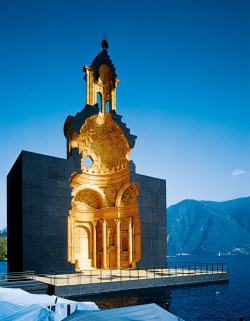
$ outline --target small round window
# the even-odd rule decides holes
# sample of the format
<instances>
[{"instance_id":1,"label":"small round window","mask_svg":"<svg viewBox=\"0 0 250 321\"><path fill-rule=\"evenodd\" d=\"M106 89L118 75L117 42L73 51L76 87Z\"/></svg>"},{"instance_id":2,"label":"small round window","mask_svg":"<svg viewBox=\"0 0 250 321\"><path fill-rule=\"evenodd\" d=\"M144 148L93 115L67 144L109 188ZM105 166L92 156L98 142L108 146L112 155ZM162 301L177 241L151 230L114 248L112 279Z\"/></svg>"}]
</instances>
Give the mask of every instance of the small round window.
<instances>
[{"instance_id":1,"label":"small round window","mask_svg":"<svg viewBox=\"0 0 250 321\"><path fill-rule=\"evenodd\" d=\"M88 168L89 168L93 165L93 161L91 157L90 156L86 156L84 159L84 165Z\"/></svg>"}]
</instances>

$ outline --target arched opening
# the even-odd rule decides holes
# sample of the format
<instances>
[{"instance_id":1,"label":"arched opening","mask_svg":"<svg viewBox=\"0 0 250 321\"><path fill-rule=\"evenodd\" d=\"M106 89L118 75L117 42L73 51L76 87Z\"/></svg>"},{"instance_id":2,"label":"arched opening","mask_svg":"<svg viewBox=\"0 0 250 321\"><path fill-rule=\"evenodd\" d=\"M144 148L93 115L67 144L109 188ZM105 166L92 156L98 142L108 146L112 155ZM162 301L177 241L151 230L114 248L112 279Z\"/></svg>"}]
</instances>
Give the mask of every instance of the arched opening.
<instances>
[{"instance_id":1,"label":"arched opening","mask_svg":"<svg viewBox=\"0 0 250 321\"><path fill-rule=\"evenodd\" d=\"M106 197L105 194L102 189L94 185L84 184L73 189L72 194L74 197L72 201L72 204L78 203L79 204L83 201L85 201L85 198L89 196L94 198L95 199L96 199L98 205L97 206L93 204L95 209L104 207L108 207L108 202ZM86 205L90 205L88 201Z\"/></svg>"},{"instance_id":2,"label":"arched opening","mask_svg":"<svg viewBox=\"0 0 250 321\"><path fill-rule=\"evenodd\" d=\"M109 100L107 101L106 102L106 107L105 107L107 112L111 112L111 104Z\"/></svg>"},{"instance_id":3,"label":"arched opening","mask_svg":"<svg viewBox=\"0 0 250 321\"><path fill-rule=\"evenodd\" d=\"M130 183L126 185L119 190L116 201L116 206L136 206L137 204L138 189L136 184L134 183L130 184Z\"/></svg>"},{"instance_id":4,"label":"arched opening","mask_svg":"<svg viewBox=\"0 0 250 321\"><path fill-rule=\"evenodd\" d=\"M130 183L126 184L119 190L117 195L116 200L115 206L117 207L124 206L128 206L137 205L137 198L136 198L139 194L138 188L136 184L134 183Z\"/></svg>"},{"instance_id":5,"label":"arched opening","mask_svg":"<svg viewBox=\"0 0 250 321\"><path fill-rule=\"evenodd\" d=\"M102 95L99 91L97 94L97 103L100 110L101 112L102 110Z\"/></svg>"},{"instance_id":6,"label":"arched opening","mask_svg":"<svg viewBox=\"0 0 250 321\"><path fill-rule=\"evenodd\" d=\"M88 168L90 168L93 164L93 160L90 156L86 156L83 161L84 161L84 165Z\"/></svg>"},{"instance_id":7,"label":"arched opening","mask_svg":"<svg viewBox=\"0 0 250 321\"><path fill-rule=\"evenodd\" d=\"M113 79L113 75L109 67L108 66L103 64L103 65L100 66L99 71L99 80L102 85L103 89L102 94L102 111L103 113L110 112L106 103L107 103L111 96L113 88L114 88Z\"/></svg>"},{"instance_id":8,"label":"arched opening","mask_svg":"<svg viewBox=\"0 0 250 321\"><path fill-rule=\"evenodd\" d=\"M81 269L87 268L91 266L91 260L89 259L90 255L89 256L90 250L90 243L89 241L90 237L89 232L87 228L83 226L76 226L74 230L74 249L75 261L77 262L78 268L78 269L83 270Z\"/></svg>"},{"instance_id":9,"label":"arched opening","mask_svg":"<svg viewBox=\"0 0 250 321\"><path fill-rule=\"evenodd\" d=\"M77 193L73 199L72 202L73 205L77 207L86 210L90 210L99 209L103 207L104 205L104 201L102 197L97 191L90 189L84 189L77 192Z\"/></svg>"}]
</instances>

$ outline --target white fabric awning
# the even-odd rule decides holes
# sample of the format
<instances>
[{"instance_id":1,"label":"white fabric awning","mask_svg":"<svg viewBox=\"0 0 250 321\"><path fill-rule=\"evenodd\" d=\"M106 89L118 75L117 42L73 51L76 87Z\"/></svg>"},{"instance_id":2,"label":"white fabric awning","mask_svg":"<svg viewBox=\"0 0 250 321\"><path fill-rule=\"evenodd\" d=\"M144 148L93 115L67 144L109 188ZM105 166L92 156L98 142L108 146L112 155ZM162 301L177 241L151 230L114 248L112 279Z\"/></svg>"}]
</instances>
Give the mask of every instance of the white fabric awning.
<instances>
[{"instance_id":1,"label":"white fabric awning","mask_svg":"<svg viewBox=\"0 0 250 321\"><path fill-rule=\"evenodd\" d=\"M91 320L99 321L106 321L104 320L113 321L132 321L130 320L137 321L181 321L181 319L174 315L161 308L153 303L151 304L140 305L122 308L104 310L94 311L76 311L65 319L65 321Z\"/></svg>"},{"instance_id":2,"label":"white fabric awning","mask_svg":"<svg viewBox=\"0 0 250 321\"><path fill-rule=\"evenodd\" d=\"M55 320L62 320L67 317L68 309L68 305L70 305L70 314L77 310L99 310L98 306L93 302L78 302L61 298L54 296L50 296L46 294L31 294L21 289L5 288L0 287L0 320L5 315L1 312L13 309L13 312L21 310L28 306L34 305L46 308L50 306L55 306L55 312L49 311L58 318ZM28 320L36 320L35 318L33 319L25 319ZM14 318L11 320L15 320Z\"/></svg>"},{"instance_id":3,"label":"white fabric awning","mask_svg":"<svg viewBox=\"0 0 250 321\"><path fill-rule=\"evenodd\" d=\"M12 303L1 301L0 302L0 320L3 321L14 321L12 320L21 321L28 321L26 320L35 321L57 321L59 320L53 312L42 306L38 305L27 305L23 306Z\"/></svg>"}]
</instances>

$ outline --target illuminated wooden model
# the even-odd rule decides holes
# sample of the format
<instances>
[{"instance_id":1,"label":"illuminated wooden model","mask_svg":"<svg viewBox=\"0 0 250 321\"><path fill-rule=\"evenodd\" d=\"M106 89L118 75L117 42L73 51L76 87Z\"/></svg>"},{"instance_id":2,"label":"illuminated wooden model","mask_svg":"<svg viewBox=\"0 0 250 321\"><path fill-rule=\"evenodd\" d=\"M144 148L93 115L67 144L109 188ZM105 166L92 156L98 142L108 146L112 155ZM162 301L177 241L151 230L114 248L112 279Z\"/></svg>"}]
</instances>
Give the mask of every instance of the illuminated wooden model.
<instances>
[{"instance_id":1,"label":"illuminated wooden model","mask_svg":"<svg viewBox=\"0 0 250 321\"><path fill-rule=\"evenodd\" d=\"M137 205L138 188L136 184L129 181L130 175L128 166L131 147L123 129L114 121L112 116L116 114L116 88L119 81L115 73L115 69L107 53L107 42L103 41L103 50L95 59L91 66L84 66L86 85L86 109L97 106L97 95L101 96L100 112L88 117L84 122L79 133L73 130L69 120L65 125L65 131L67 132L68 156L75 147L81 156L81 173L72 173L69 186L73 187L72 194L72 208L69 213L68 222L68 260L75 265L77 270L92 268L120 268L135 267L137 261L141 259L140 234L140 224Z\"/></svg>"}]
</instances>

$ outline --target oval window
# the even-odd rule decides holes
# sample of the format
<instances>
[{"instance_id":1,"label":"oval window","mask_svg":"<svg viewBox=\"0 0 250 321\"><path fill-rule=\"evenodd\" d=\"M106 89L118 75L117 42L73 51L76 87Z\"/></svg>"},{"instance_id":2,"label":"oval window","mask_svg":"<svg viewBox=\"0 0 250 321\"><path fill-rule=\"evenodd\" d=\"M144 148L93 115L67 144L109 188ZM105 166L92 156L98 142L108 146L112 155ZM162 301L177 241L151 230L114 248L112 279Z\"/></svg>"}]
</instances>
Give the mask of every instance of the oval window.
<instances>
[{"instance_id":1,"label":"oval window","mask_svg":"<svg viewBox=\"0 0 250 321\"><path fill-rule=\"evenodd\" d=\"M84 165L88 168L89 168L93 165L93 161L91 157L90 156L86 156L84 159Z\"/></svg>"}]
</instances>

